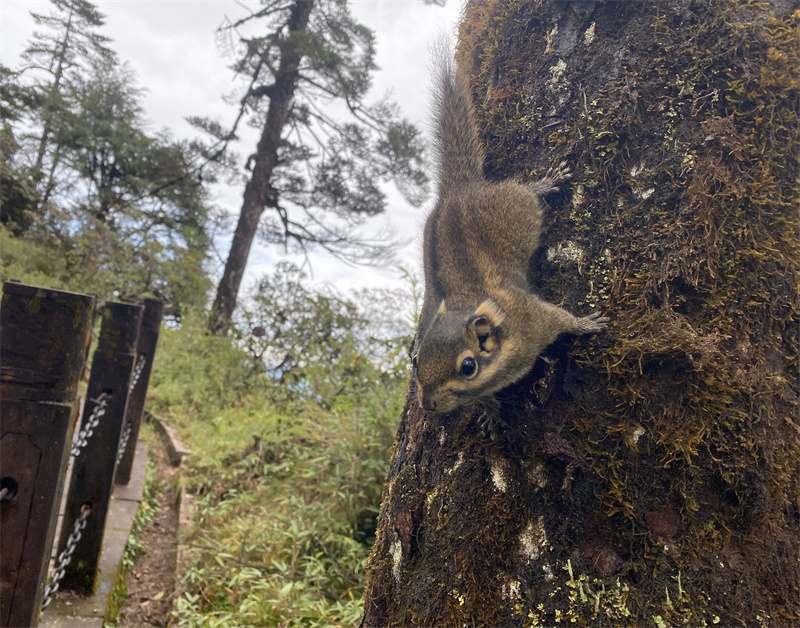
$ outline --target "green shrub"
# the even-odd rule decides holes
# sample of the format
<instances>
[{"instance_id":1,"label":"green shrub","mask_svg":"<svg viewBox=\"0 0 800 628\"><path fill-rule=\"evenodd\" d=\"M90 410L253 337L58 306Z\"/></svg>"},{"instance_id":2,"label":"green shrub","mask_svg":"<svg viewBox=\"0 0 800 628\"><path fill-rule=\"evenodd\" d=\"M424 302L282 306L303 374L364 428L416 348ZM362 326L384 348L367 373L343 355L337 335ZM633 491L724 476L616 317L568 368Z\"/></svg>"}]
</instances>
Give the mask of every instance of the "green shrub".
<instances>
[{"instance_id":1,"label":"green shrub","mask_svg":"<svg viewBox=\"0 0 800 628\"><path fill-rule=\"evenodd\" d=\"M180 329L163 329L150 386L149 407L176 427L194 453L187 459L184 478L197 499L191 528L187 531L184 568L179 574L182 592L176 604L176 624L187 628L221 626L349 626L357 623L361 613L365 564L371 543L398 417L402 408L408 371L396 352L405 351L406 339L392 341L395 353L371 354L361 336L347 333L346 323L337 332L335 361L323 347L333 336L296 343L303 356L288 379L259 366L263 356L243 334L231 339L208 336L200 318L187 317ZM309 308L338 302L309 295Z\"/></svg>"},{"instance_id":2,"label":"green shrub","mask_svg":"<svg viewBox=\"0 0 800 628\"><path fill-rule=\"evenodd\" d=\"M15 279L28 284L47 287L61 285L66 265L64 259L57 250L41 245L20 237L16 237L4 226L0 225L0 280L5 281Z\"/></svg>"},{"instance_id":3,"label":"green shrub","mask_svg":"<svg viewBox=\"0 0 800 628\"><path fill-rule=\"evenodd\" d=\"M180 626L350 626L360 618L363 587L363 570L369 549L394 433L403 400L403 388L375 386L370 392L338 397L331 409L323 409L308 401L303 409L295 405L292 416L263 409L258 412L235 408L220 412L204 432L194 430L191 445L198 451L188 460L187 481L198 496L188 550L191 564L181 577L185 591L178 604L177 620Z\"/></svg>"},{"instance_id":4,"label":"green shrub","mask_svg":"<svg viewBox=\"0 0 800 628\"><path fill-rule=\"evenodd\" d=\"M252 372L252 362L245 353L234 346L228 338L212 336L206 332L204 319L197 315L189 315L180 328L164 327L160 333L159 342L148 393L148 408L179 426L191 429L192 425L212 422L220 411L243 406L245 400L255 391L258 397L270 383L265 376Z\"/></svg>"}]
</instances>

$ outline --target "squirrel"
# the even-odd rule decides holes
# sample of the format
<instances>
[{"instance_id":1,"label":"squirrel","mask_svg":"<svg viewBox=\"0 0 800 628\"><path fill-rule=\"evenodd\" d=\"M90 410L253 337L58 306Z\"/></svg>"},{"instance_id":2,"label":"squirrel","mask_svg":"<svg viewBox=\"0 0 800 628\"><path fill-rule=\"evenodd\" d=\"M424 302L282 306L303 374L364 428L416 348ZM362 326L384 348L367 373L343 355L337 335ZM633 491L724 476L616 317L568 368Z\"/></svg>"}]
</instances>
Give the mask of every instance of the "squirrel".
<instances>
[{"instance_id":1,"label":"squirrel","mask_svg":"<svg viewBox=\"0 0 800 628\"><path fill-rule=\"evenodd\" d=\"M558 184L571 176L565 162L549 170L542 179L528 186L509 180L493 183L483 176L484 151L481 146L466 80L448 54L441 54L435 101L435 146L438 159L438 197L425 225L423 238L424 296L416 335L412 348L412 365L419 405L427 411L447 412L478 399L488 408L499 408L493 394L527 375L539 355L562 334L586 334L601 331L609 320L598 313L579 317L534 295L529 288L528 273L530 260L538 247L542 226L541 197L558 189ZM497 412L483 413L481 423L496 440L495 427L501 420Z\"/></svg>"}]
</instances>

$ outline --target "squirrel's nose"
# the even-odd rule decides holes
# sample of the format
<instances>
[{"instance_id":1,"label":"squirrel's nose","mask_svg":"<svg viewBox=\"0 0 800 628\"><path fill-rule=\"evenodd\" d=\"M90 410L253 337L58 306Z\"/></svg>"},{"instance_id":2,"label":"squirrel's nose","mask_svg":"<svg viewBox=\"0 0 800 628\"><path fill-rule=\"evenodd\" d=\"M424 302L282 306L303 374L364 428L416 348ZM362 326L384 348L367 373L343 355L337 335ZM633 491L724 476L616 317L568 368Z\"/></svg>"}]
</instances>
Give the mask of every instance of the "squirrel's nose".
<instances>
[{"instance_id":1,"label":"squirrel's nose","mask_svg":"<svg viewBox=\"0 0 800 628\"><path fill-rule=\"evenodd\" d=\"M436 411L437 403L435 400L431 399L431 397L421 392L419 396L419 400L420 406L424 409L428 411Z\"/></svg>"}]
</instances>

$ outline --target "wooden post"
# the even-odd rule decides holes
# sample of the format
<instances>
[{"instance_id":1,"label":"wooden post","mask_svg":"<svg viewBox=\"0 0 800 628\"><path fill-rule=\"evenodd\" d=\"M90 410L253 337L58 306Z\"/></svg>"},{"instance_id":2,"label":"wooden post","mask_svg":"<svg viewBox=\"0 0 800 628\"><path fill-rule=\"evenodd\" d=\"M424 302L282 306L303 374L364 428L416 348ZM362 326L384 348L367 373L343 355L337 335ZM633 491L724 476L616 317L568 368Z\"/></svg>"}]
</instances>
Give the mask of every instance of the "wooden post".
<instances>
[{"instance_id":1,"label":"wooden post","mask_svg":"<svg viewBox=\"0 0 800 628\"><path fill-rule=\"evenodd\" d=\"M97 404L92 401L105 394L108 402L105 412L88 441L74 461L58 550L63 552L72 529L72 524L81 513L82 505L87 504L92 509L81 539L77 545L59 588L93 595L103 535L127 400L129 392L128 388L135 361L135 350L143 306L108 302L103 309L100 335L93 359L81 427L87 425Z\"/></svg>"},{"instance_id":2,"label":"wooden post","mask_svg":"<svg viewBox=\"0 0 800 628\"><path fill-rule=\"evenodd\" d=\"M77 388L91 334L91 322L96 299L92 296L8 282L3 285L2 305L0 309L0 489L7 488L6 501L0 503L0 534L2 545L0 556L0 627L37 626L72 437L79 410Z\"/></svg>"},{"instance_id":3,"label":"wooden post","mask_svg":"<svg viewBox=\"0 0 800 628\"><path fill-rule=\"evenodd\" d=\"M136 444L139 434L141 419L143 413L150 376L157 346L164 304L156 299L145 299L141 325L137 345L137 362L136 369L140 369L137 379L130 392L123 428L129 435L126 447L118 464L115 479L116 484L129 484Z\"/></svg>"}]
</instances>

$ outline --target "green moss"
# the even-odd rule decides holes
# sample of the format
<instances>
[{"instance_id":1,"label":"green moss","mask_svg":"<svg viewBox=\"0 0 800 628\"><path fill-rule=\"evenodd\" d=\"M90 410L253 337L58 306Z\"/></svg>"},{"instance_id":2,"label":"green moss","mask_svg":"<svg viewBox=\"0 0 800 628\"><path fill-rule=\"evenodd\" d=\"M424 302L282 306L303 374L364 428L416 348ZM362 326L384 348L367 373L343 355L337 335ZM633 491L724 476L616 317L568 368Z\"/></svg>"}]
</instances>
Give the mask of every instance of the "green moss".
<instances>
[{"instance_id":1,"label":"green moss","mask_svg":"<svg viewBox=\"0 0 800 628\"><path fill-rule=\"evenodd\" d=\"M111 594L104 619L104 628L109 628L118 625L119 619L119 613L127 599L127 570L122 564L118 570L114 585Z\"/></svg>"}]
</instances>

